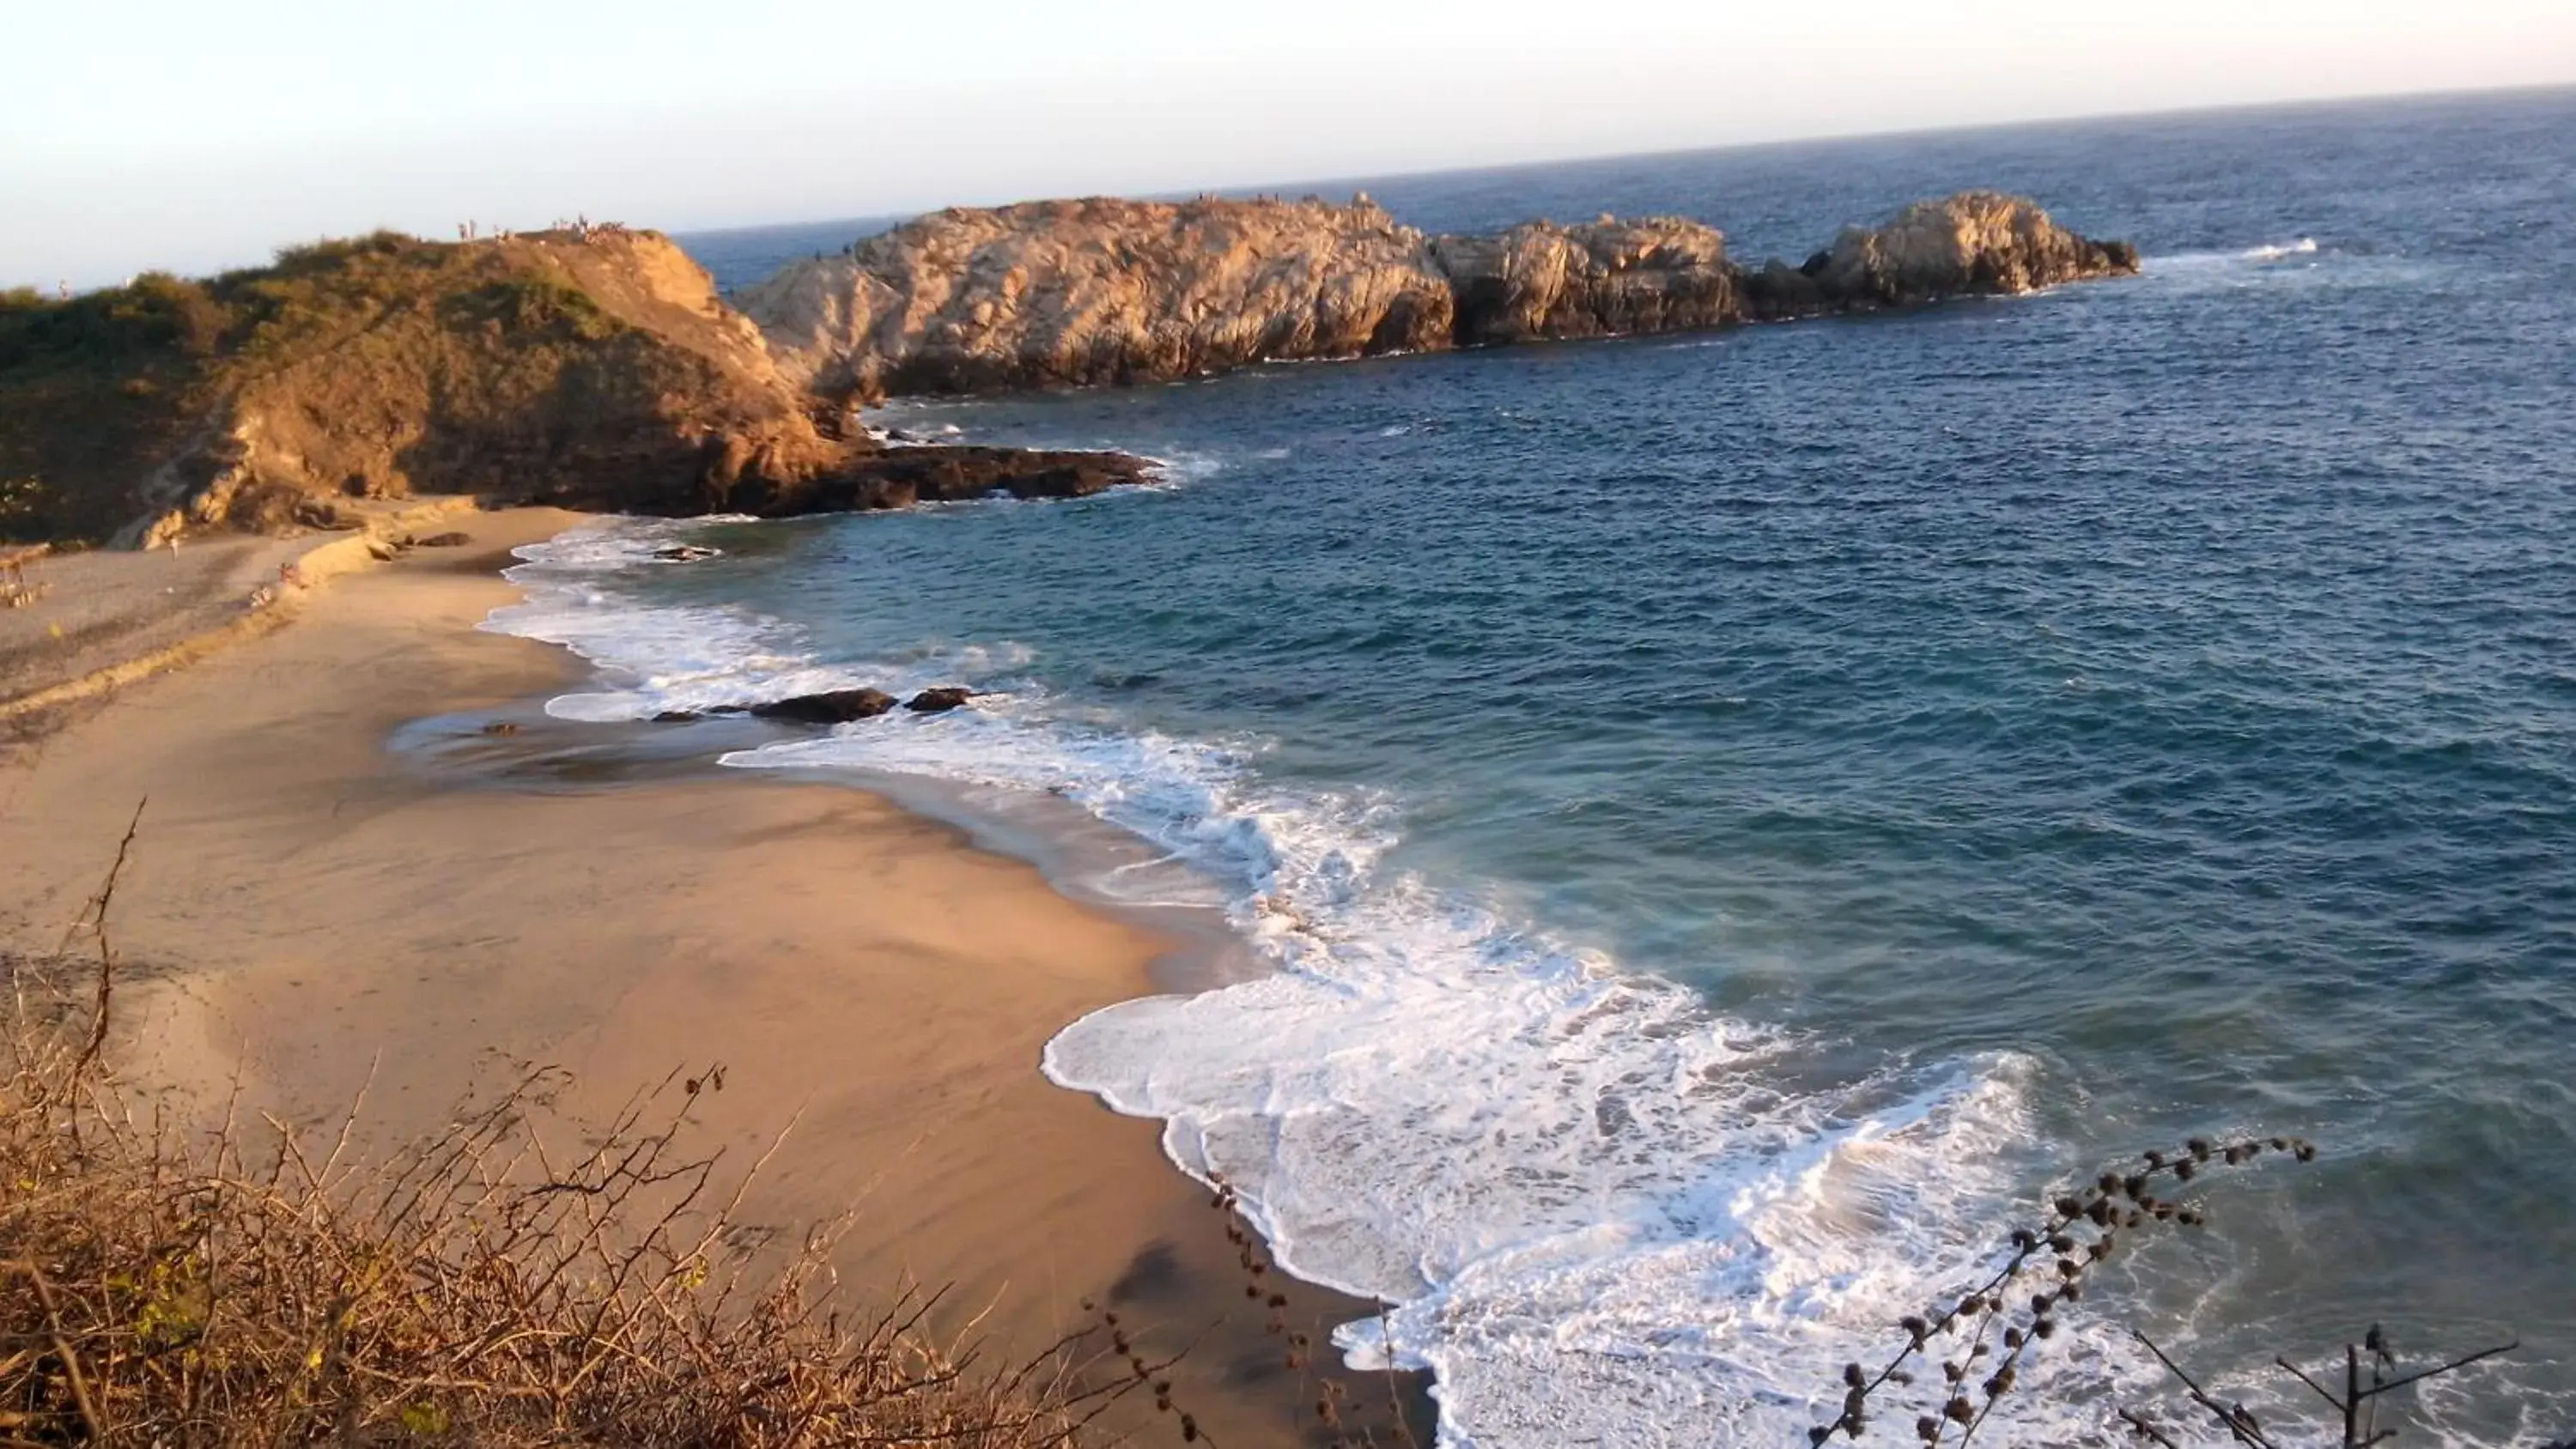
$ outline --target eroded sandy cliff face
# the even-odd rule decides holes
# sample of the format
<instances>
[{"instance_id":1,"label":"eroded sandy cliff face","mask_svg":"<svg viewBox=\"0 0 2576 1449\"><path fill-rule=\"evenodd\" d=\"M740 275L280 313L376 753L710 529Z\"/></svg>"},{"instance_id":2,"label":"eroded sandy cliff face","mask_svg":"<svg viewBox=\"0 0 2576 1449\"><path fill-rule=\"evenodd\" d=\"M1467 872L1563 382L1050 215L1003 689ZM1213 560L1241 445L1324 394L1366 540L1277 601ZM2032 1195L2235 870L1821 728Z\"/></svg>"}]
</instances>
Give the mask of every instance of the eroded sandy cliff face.
<instances>
[{"instance_id":1,"label":"eroded sandy cliff face","mask_svg":"<svg viewBox=\"0 0 2576 1449\"><path fill-rule=\"evenodd\" d=\"M1914 204L1880 229L1851 229L1799 268L1777 261L1749 271L1729 258L1722 233L1698 222L1667 218L1524 224L1494 237L1424 236L1370 203L1199 200L1182 204L1087 200L939 212L859 243L846 255L793 264L739 297L788 376L835 398L1166 380L1267 360L1306 360L1580 337L1677 331L2035 288L2136 270L2135 250L2066 232L2030 201L1986 192Z\"/></svg>"}]
</instances>

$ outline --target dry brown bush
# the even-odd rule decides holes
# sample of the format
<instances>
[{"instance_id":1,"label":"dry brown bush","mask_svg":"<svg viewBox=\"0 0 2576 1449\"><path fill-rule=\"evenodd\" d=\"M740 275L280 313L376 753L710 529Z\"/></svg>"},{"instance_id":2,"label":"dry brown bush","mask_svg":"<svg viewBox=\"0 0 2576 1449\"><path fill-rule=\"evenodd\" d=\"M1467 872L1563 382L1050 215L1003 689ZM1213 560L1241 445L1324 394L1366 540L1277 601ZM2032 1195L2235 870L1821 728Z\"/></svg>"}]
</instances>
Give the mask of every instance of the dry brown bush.
<instances>
[{"instance_id":1,"label":"dry brown bush","mask_svg":"<svg viewBox=\"0 0 2576 1449\"><path fill-rule=\"evenodd\" d=\"M1113 1373L1084 1388L1085 1334L1022 1364L983 1366L970 1346L933 1337L926 1326L939 1294L911 1292L858 1317L836 1310L825 1258L833 1230L811 1233L783 1267L753 1272L733 1210L751 1177L681 1150L692 1105L721 1079L673 1076L588 1133L552 1109L560 1074L532 1070L462 1112L445 1131L378 1166L358 1163L345 1128L329 1141L230 1112L220 1129L188 1131L137 1115L109 1065L115 956L106 936L113 873L85 917L81 960L11 961L0 1100L0 1444L284 1444L949 1445L988 1449L1078 1445L1091 1416L1134 1381Z\"/></svg>"}]
</instances>

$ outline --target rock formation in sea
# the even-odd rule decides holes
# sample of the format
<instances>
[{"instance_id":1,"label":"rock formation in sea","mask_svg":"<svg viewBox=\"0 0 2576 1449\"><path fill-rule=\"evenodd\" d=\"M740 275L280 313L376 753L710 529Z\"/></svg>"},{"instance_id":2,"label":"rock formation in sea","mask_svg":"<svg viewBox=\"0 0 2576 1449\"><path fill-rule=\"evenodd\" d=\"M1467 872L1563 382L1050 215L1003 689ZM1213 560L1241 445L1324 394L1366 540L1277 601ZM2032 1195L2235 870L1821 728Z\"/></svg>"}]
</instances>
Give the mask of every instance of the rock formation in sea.
<instances>
[{"instance_id":1,"label":"rock formation in sea","mask_svg":"<svg viewBox=\"0 0 2576 1449\"><path fill-rule=\"evenodd\" d=\"M1882 228L1851 228L1801 266L1742 267L1728 256L1722 233L1699 222L1670 218L1526 223L1495 236L1432 236L1400 224L1363 196L1349 204L1205 199L1182 203L1085 200L941 211L860 242L845 254L795 263L738 297L787 376L836 399L1165 380L1263 361L1337 358L1554 339L1691 330L2037 288L2136 271L2135 249L2075 235L2027 199L1974 191L1908 207Z\"/></svg>"},{"instance_id":2,"label":"rock formation in sea","mask_svg":"<svg viewBox=\"0 0 2576 1449\"><path fill-rule=\"evenodd\" d=\"M830 395L993 391L1047 383L1106 384L1174 378L1276 357L1339 357L1446 346L1451 327L1451 291L1427 262L1423 236L1372 204L1206 201L1182 204L1092 199L940 211L862 243L851 253L794 264L736 301L761 323L786 371Z\"/></svg>"}]
</instances>

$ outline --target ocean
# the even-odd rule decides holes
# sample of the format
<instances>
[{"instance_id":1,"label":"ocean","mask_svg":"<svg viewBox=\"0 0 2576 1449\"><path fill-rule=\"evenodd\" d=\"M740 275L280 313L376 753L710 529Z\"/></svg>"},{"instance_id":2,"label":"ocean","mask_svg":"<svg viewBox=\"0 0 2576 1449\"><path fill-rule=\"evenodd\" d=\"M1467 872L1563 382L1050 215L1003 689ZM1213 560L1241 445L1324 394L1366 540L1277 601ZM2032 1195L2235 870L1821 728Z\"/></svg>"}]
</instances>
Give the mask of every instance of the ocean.
<instances>
[{"instance_id":1,"label":"ocean","mask_svg":"<svg viewBox=\"0 0 2576 1449\"><path fill-rule=\"evenodd\" d=\"M1080 814L1126 845L1057 859L1079 894L1224 919L1241 945L1193 986L1069 1022L1042 1064L1055 1081L1164 1122L1174 1162L1234 1182L1288 1268L1394 1305L1342 1347L1436 1372L1445 1443L1469 1446L1795 1443L1840 1407L1840 1366L1897 1348L1897 1320L1961 1290L2053 1189L2195 1133L2302 1133L2322 1150L2199 1183L2211 1221L2114 1258L1981 1441L2035 1446L2126 1443L2114 1407L2157 1405L2180 1443L2220 1442L2126 1336L2132 1326L2271 1420L2304 1412L2274 1353L2320 1361L2375 1321L2420 1356L2521 1338L2523 1349L2411 1394L2407 1443L2514 1444L2576 1427L2576 335L2576 91L2191 114L1262 189L1369 191L1401 219L1435 230L1493 229L1530 216L1679 213L1724 226L1739 257L1797 256L1912 199L1978 185L2031 194L2077 230L2142 246L2142 276L2012 299L1727 332L1255 370L1169 386L885 408L880 424L975 441L1124 448L1166 460L1160 486L1088 499L776 522L608 522L527 553L528 599L491 626L573 646L598 676L549 712L596 722L852 683L992 690L975 710L803 733L735 723L658 726L738 766L934 788L958 809L1041 832ZM838 223L682 238L728 287L858 234ZM684 567L648 557L674 537L723 550Z\"/></svg>"}]
</instances>

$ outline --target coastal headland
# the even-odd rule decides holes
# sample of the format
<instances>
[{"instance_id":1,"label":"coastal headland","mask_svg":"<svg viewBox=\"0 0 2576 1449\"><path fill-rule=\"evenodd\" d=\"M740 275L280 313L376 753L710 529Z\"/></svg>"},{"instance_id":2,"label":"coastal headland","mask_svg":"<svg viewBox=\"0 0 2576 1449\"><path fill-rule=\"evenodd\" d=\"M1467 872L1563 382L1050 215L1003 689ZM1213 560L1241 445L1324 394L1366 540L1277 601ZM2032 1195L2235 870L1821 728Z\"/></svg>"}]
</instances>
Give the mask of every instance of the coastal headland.
<instances>
[{"instance_id":1,"label":"coastal headland","mask_svg":"<svg viewBox=\"0 0 2576 1449\"><path fill-rule=\"evenodd\" d=\"M155 545L207 530L262 532L357 527L367 505L441 494L623 513L792 515L977 497L1076 497L1149 476L1150 462L1123 454L888 444L857 424L852 406L881 397L1173 380L1258 363L1699 330L2031 290L2136 271L2135 248L2071 233L2028 199L1974 191L1906 207L1880 228L1848 228L1802 263L1738 264L1715 227L1676 218L1525 223L1494 236L1428 236L1370 203L1082 200L934 213L836 255L792 264L728 305L704 271L663 235L609 225L440 244L387 233L284 250L274 265L196 281L151 273L119 288L55 302L25 291L0 294L0 537Z\"/></svg>"}]
</instances>

